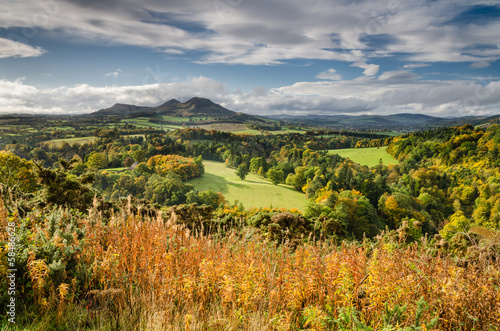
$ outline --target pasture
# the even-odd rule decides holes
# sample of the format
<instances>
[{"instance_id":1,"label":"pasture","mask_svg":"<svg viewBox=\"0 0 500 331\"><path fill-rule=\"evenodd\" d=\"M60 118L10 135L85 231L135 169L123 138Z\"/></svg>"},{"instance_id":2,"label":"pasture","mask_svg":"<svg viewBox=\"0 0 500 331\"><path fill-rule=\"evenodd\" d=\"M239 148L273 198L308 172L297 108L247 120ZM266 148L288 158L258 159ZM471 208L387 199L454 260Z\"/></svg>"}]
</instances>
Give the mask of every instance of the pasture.
<instances>
[{"instance_id":1,"label":"pasture","mask_svg":"<svg viewBox=\"0 0 500 331\"><path fill-rule=\"evenodd\" d=\"M229 168L223 162L209 161L204 160L205 173L202 177L189 180L188 183L193 184L197 190L201 191L208 190L213 190L217 192L221 192L231 205L236 200L242 203L245 208L249 209L253 207L273 207L290 209L294 208L300 211L305 211L308 202L305 194L297 191L285 184L275 185L268 181L254 174L249 174L244 181L236 176L235 169Z\"/></svg>"},{"instance_id":2,"label":"pasture","mask_svg":"<svg viewBox=\"0 0 500 331\"><path fill-rule=\"evenodd\" d=\"M331 153L337 154L345 158L348 158L357 163L361 165L366 165L371 167L375 166L379 164L379 160L382 159L383 164L386 165L396 164L400 162L396 159L390 154L386 150L387 147L371 147L369 148L357 148L341 149L329 150L330 154Z\"/></svg>"},{"instance_id":3,"label":"pasture","mask_svg":"<svg viewBox=\"0 0 500 331\"><path fill-rule=\"evenodd\" d=\"M47 141L44 142L50 144L52 143L58 146L62 145L65 141L66 142L71 145L72 145L76 143L81 144L94 142L97 138L98 137L89 136L91 137L83 137L69 138L55 139Z\"/></svg>"}]
</instances>

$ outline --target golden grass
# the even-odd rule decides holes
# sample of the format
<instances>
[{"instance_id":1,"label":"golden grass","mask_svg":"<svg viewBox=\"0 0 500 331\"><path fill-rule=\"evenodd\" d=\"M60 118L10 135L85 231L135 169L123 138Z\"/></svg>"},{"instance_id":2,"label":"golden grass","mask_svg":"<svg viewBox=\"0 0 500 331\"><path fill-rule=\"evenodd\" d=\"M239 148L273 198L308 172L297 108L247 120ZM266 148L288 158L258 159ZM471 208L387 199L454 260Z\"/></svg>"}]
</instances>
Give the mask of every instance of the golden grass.
<instances>
[{"instance_id":1,"label":"golden grass","mask_svg":"<svg viewBox=\"0 0 500 331\"><path fill-rule=\"evenodd\" d=\"M94 265L92 282L94 286L107 290L111 288L121 289L126 295L125 303L137 302L142 307L148 307L148 316L159 316L146 322L155 329L154 322L168 328L182 322L195 329L209 329L215 326L247 328L251 325L272 329L287 329L298 326L305 312L315 311L316 322L326 327L327 316L335 320L344 307L352 307L359 311L359 320L377 329L383 326L383 313L386 307L408 304L407 312L400 326L412 325L416 317L416 303L422 296L429 305L421 320L429 320L439 315L439 328L461 330L480 329L488 325L498 325L500 315L499 264L480 265L470 268L458 267L451 258L444 256L431 257L416 245L397 249L388 244L356 246L347 244L337 247L324 244L301 245L294 251L285 245L277 248L255 236L245 240L235 232L221 241L189 233L180 226L158 219L145 221L130 215L123 219L116 219L106 228L100 225L92 226L88 234L88 246L85 256Z\"/></svg>"}]
</instances>

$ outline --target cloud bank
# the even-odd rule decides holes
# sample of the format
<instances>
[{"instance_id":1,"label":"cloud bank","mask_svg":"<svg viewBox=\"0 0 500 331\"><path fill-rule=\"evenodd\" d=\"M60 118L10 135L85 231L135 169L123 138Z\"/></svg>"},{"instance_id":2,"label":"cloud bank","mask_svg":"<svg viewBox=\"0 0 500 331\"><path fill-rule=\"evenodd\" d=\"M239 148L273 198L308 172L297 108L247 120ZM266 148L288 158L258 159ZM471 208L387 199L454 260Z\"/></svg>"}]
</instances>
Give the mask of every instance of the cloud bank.
<instances>
[{"instance_id":1,"label":"cloud bank","mask_svg":"<svg viewBox=\"0 0 500 331\"><path fill-rule=\"evenodd\" d=\"M194 96L207 97L231 110L260 115L282 114L303 115L310 113L323 114L371 114L420 113L441 116L490 115L497 113L500 105L500 81L489 80L481 83L464 80L442 81L419 81L417 75L409 71L400 70L382 73L379 77L363 76L350 80L327 80L316 82L301 82L268 90L261 87L255 88L252 92L244 93L238 90L233 91L223 84L212 79L201 76L174 83L160 83L136 86L112 86L96 87L83 84L67 87L43 89L24 84L22 80L12 81L0 80L0 112L15 113L77 114L90 112L109 107L116 103L122 103L149 106L155 106L172 98L185 101Z\"/></svg>"}]
</instances>

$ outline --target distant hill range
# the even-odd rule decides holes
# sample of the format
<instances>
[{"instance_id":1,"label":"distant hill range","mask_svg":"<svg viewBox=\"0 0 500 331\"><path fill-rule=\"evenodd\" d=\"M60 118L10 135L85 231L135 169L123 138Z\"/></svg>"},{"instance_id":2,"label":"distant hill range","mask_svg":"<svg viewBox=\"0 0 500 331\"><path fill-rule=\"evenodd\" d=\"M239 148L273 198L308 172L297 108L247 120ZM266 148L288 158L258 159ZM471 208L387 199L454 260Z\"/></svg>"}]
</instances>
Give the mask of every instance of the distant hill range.
<instances>
[{"instance_id":1,"label":"distant hill range","mask_svg":"<svg viewBox=\"0 0 500 331\"><path fill-rule=\"evenodd\" d=\"M108 108L99 110L89 114L81 115L60 115L10 114L0 115L0 119L6 119L22 121L38 120L47 120L53 118L61 118L81 120L92 120L101 119L105 121L128 118L145 117L149 122L177 124L180 122L168 117L196 118L193 122L183 121L187 126L220 123L238 123L249 124L253 128L267 130L279 130L280 126L291 125L305 127L327 128L345 130L396 130L409 131L422 130L435 127L462 125L468 123L486 127L494 123L500 124L500 115L476 117L472 116L451 118L444 118L420 114L413 114L405 113L389 115L308 115L304 116L280 115L256 116L232 111L205 98L194 97L185 102L172 99L156 107L140 106L118 103Z\"/></svg>"},{"instance_id":2,"label":"distant hill range","mask_svg":"<svg viewBox=\"0 0 500 331\"><path fill-rule=\"evenodd\" d=\"M162 115L180 117L206 117L214 119L230 121L246 122L251 121L264 122L266 121L256 116L235 112L227 109L220 105L215 103L208 99L198 97L194 97L184 103L174 99L172 99L156 107L149 107L124 104L116 104L109 108L99 110L85 116L98 117L117 116L121 118L142 116L147 117L153 117L158 115Z\"/></svg>"},{"instance_id":3,"label":"distant hill range","mask_svg":"<svg viewBox=\"0 0 500 331\"><path fill-rule=\"evenodd\" d=\"M268 118L290 122L299 125L305 125L345 129L402 129L412 131L435 127L462 125L468 123L475 125L490 125L493 123L500 123L500 115L485 117L477 117L471 116L451 118L444 118L420 114L400 113L402 114L384 115L310 115L302 116L276 115L268 116Z\"/></svg>"}]
</instances>

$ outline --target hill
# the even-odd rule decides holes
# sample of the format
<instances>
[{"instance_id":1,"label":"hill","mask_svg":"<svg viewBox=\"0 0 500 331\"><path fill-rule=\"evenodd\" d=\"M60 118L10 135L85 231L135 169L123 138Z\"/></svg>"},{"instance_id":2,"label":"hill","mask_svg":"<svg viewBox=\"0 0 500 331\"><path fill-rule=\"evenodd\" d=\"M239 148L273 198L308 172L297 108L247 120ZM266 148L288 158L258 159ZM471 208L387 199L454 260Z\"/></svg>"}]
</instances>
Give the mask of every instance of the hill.
<instances>
[{"instance_id":1,"label":"hill","mask_svg":"<svg viewBox=\"0 0 500 331\"><path fill-rule=\"evenodd\" d=\"M167 116L182 117L207 117L211 119L218 118L222 118L243 121L266 121L255 116L235 112L228 109L205 98L194 97L185 102L181 102L175 99L172 99L156 107L139 106L124 104L116 104L109 108L99 110L86 116L93 117L118 116L122 118L143 116L148 117L158 117L163 115Z\"/></svg>"},{"instance_id":2,"label":"hill","mask_svg":"<svg viewBox=\"0 0 500 331\"><path fill-rule=\"evenodd\" d=\"M304 116L274 115L267 117L278 120L284 120L291 123L300 123L301 125L327 127L349 129L380 129L401 130L412 131L427 128L460 125L473 121L482 121L488 119L484 117L470 117L444 118L421 114L400 113L402 114L384 115L310 115Z\"/></svg>"},{"instance_id":3,"label":"hill","mask_svg":"<svg viewBox=\"0 0 500 331\"><path fill-rule=\"evenodd\" d=\"M225 124L238 125L245 127L246 124L261 126L274 122L257 116L235 112L228 109L205 98L194 97L185 102L181 102L175 99L172 99L156 107L139 106L124 104L116 104L109 108L99 110L90 114L82 116L92 119L104 119L114 117L129 121L138 119L139 120L153 126L170 125L180 125L201 127Z\"/></svg>"},{"instance_id":4,"label":"hill","mask_svg":"<svg viewBox=\"0 0 500 331\"><path fill-rule=\"evenodd\" d=\"M195 97L183 103L173 99L155 108L157 114L162 115L181 116L185 117L194 116L227 117L233 117L238 115L238 114L219 105L206 98Z\"/></svg>"},{"instance_id":5,"label":"hill","mask_svg":"<svg viewBox=\"0 0 500 331\"><path fill-rule=\"evenodd\" d=\"M125 104L121 104L117 103L111 107L94 112L85 116L94 117L113 116L126 117L136 115L142 115L153 114L156 112L154 108L150 107L138 106Z\"/></svg>"}]
</instances>

